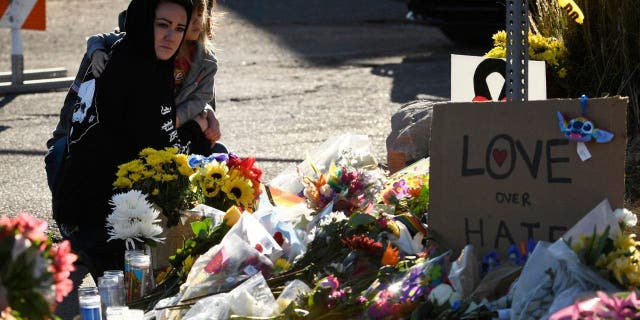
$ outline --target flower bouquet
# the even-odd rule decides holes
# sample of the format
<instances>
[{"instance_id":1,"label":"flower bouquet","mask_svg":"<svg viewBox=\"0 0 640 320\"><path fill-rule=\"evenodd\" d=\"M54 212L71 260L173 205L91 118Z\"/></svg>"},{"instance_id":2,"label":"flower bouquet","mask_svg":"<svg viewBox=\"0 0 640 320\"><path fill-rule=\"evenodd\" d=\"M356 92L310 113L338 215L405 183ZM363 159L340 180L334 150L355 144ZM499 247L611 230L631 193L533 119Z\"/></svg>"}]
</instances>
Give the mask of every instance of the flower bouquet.
<instances>
[{"instance_id":1,"label":"flower bouquet","mask_svg":"<svg viewBox=\"0 0 640 320\"><path fill-rule=\"evenodd\" d=\"M254 202L260 193L260 180L263 172L255 166L255 158L240 158L233 154L215 154L207 158L197 155L193 155L189 157L188 164L196 171L190 176L190 180L199 202L223 211L227 210L233 206L237 206L249 211L254 211Z\"/></svg>"},{"instance_id":2,"label":"flower bouquet","mask_svg":"<svg viewBox=\"0 0 640 320\"><path fill-rule=\"evenodd\" d=\"M0 319L37 319L56 318L52 313L55 301L59 303L73 290L73 282L69 279L70 273L76 269L73 264L78 257L71 253L70 243L66 240L56 245L43 233L47 228L47 221L37 219L26 213L22 213L13 219L5 216L0 217L0 259L2 263L0 267Z\"/></svg>"},{"instance_id":3,"label":"flower bouquet","mask_svg":"<svg viewBox=\"0 0 640 320\"><path fill-rule=\"evenodd\" d=\"M180 212L192 207L195 199L190 187L189 177L194 171L187 163L188 155L178 154L178 148L166 148L162 150L157 150L150 148L145 148L140 153L139 158L123 164L118 167L117 178L113 185L117 189L123 190L136 189L147 195L149 200L160 208L167 219L167 228L176 225L180 217Z\"/></svg>"},{"instance_id":4,"label":"flower bouquet","mask_svg":"<svg viewBox=\"0 0 640 320\"><path fill-rule=\"evenodd\" d=\"M386 205L393 205L395 208L395 214L410 213L419 218L421 218L426 213L429 202L429 186L428 161L426 171L423 170L411 171L401 175L395 175L389 178L381 193L382 197L382 202ZM422 168L420 165L415 168Z\"/></svg>"},{"instance_id":5,"label":"flower bouquet","mask_svg":"<svg viewBox=\"0 0 640 320\"><path fill-rule=\"evenodd\" d=\"M370 165L360 165L359 161L354 161L353 155L347 150L340 155L337 162L331 162L327 172L322 172L312 164L311 166L315 176L306 176L302 177L302 182L304 186L303 194L307 201L309 207L316 210L322 209L333 201L333 211L342 211L348 216L355 212L364 211L375 202L376 197L382 188L384 174L376 166Z\"/></svg>"}]
</instances>

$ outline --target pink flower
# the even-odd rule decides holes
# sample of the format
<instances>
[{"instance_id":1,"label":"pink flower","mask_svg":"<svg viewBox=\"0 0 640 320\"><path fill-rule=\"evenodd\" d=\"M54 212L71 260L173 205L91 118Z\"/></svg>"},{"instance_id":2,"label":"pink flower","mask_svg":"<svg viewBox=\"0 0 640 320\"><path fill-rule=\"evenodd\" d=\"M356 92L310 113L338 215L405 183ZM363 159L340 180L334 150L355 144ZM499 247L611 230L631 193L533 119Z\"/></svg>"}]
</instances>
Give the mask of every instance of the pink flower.
<instances>
[{"instance_id":1,"label":"pink flower","mask_svg":"<svg viewBox=\"0 0 640 320\"><path fill-rule=\"evenodd\" d=\"M77 259L77 256L71 252L71 244L66 240L51 248L51 252L53 256L53 260L52 269L53 277L56 283L56 302L62 302L63 298L69 294L73 289L73 282L69 279L70 273L76 269L74 263Z\"/></svg>"},{"instance_id":2,"label":"pink flower","mask_svg":"<svg viewBox=\"0 0 640 320\"><path fill-rule=\"evenodd\" d=\"M576 303L559 311L552 315L549 319L554 320L595 319L613 319L617 320L632 319L636 319L640 318L640 303L635 292L629 293L626 297L617 295L609 295L601 291L597 292L598 297Z\"/></svg>"},{"instance_id":3,"label":"pink flower","mask_svg":"<svg viewBox=\"0 0 640 320\"><path fill-rule=\"evenodd\" d=\"M12 221L14 228L18 229L23 235L32 241L44 241L48 238L44 233L47 228L47 221L38 219L26 213L21 213Z\"/></svg>"}]
</instances>

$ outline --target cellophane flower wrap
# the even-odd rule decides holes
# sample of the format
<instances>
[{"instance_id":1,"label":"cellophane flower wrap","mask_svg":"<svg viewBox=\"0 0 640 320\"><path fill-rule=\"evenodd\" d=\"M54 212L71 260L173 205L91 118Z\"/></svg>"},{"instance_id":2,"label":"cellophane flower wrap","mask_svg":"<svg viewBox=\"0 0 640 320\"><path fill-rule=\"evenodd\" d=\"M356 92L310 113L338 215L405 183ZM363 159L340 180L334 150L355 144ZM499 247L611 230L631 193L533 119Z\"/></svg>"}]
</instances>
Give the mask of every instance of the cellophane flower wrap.
<instances>
[{"instance_id":1,"label":"cellophane flower wrap","mask_svg":"<svg viewBox=\"0 0 640 320\"><path fill-rule=\"evenodd\" d=\"M429 202L429 183L428 162L423 162L422 165L416 165L413 169L403 173L392 176L387 180L381 193L381 200L385 205L394 206L395 214L410 213L419 218L421 218L426 213Z\"/></svg>"},{"instance_id":2,"label":"cellophane flower wrap","mask_svg":"<svg viewBox=\"0 0 640 320\"><path fill-rule=\"evenodd\" d=\"M342 211L348 216L355 212L365 211L368 207L376 202L376 198L383 186L384 180L384 174L375 163L361 161L362 156L355 155L349 150L345 150L339 156L337 161L332 161L326 173L311 165L315 175L302 177L303 193L309 207L315 210L320 210L333 201L335 211Z\"/></svg>"},{"instance_id":3,"label":"cellophane flower wrap","mask_svg":"<svg viewBox=\"0 0 640 320\"><path fill-rule=\"evenodd\" d=\"M177 148L166 148L162 150L158 150L151 148L145 148L139 154L139 158L123 164L118 167L117 178L113 184L115 188L125 191L132 189L139 190L148 196L148 200L162 209L162 214L166 216L168 228L178 223L181 211L191 209L196 201L190 187L189 177L193 174L194 170L187 163L188 156L184 154L179 154Z\"/></svg>"},{"instance_id":4,"label":"cellophane flower wrap","mask_svg":"<svg viewBox=\"0 0 640 320\"><path fill-rule=\"evenodd\" d=\"M188 163L195 172L190 176L190 180L199 202L210 206L220 210L225 211L234 206L240 207L250 212L254 210L254 203L261 191L260 186L260 180L262 176L262 170L255 166L255 158L241 158L233 154L214 154L208 157L193 155L189 157Z\"/></svg>"},{"instance_id":5,"label":"cellophane flower wrap","mask_svg":"<svg viewBox=\"0 0 640 320\"><path fill-rule=\"evenodd\" d=\"M55 302L61 302L73 289L73 284L69 274L76 269L73 263L77 260L77 256L71 253L70 243L66 240L56 244L43 233L47 228L47 222L36 218L26 213L22 213L13 219L5 216L0 217L0 282L0 310L2 317L22 319L37 319L54 318L52 307Z\"/></svg>"}]
</instances>

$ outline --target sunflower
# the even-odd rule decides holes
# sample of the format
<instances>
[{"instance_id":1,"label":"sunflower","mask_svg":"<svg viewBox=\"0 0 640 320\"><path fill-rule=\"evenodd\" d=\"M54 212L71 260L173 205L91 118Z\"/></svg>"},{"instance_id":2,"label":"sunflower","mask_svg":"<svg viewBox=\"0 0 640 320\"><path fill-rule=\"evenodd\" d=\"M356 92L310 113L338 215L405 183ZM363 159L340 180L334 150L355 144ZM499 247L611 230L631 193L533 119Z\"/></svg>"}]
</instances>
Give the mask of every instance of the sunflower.
<instances>
[{"instance_id":1,"label":"sunflower","mask_svg":"<svg viewBox=\"0 0 640 320\"><path fill-rule=\"evenodd\" d=\"M253 188L250 180L240 177L230 180L222 186L222 191L226 193L227 197L240 205L245 208L251 208L253 200Z\"/></svg>"},{"instance_id":2,"label":"sunflower","mask_svg":"<svg viewBox=\"0 0 640 320\"><path fill-rule=\"evenodd\" d=\"M217 181L213 180L213 178L207 176L200 178L199 182L204 196L208 198L212 198L218 196L218 195L220 191L220 183Z\"/></svg>"},{"instance_id":3,"label":"sunflower","mask_svg":"<svg viewBox=\"0 0 640 320\"><path fill-rule=\"evenodd\" d=\"M204 174L209 177L210 177L215 181L219 181L227 177L229 172L229 169L225 163L223 162L221 162L213 161L205 165L205 169Z\"/></svg>"}]
</instances>

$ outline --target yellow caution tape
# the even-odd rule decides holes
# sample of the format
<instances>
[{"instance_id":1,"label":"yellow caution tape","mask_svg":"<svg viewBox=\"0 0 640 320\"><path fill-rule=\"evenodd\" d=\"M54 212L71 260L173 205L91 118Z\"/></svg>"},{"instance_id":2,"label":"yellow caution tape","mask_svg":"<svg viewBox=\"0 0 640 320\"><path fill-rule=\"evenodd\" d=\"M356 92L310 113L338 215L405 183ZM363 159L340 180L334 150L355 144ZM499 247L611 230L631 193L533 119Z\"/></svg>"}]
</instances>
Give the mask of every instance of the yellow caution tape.
<instances>
[{"instance_id":1,"label":"yellow caution tape","mask_svg":"<svg viewBox=\"0 0 640 320\"><path fill-rule=\"evenodd\" d=\"M572 0L558 0L558 2L564 11L566 11L570 18L574 20L576 22L580 24L583 24L584 19L584 15L583 13L577 4Z\"/></svg>"}]
</instances>

